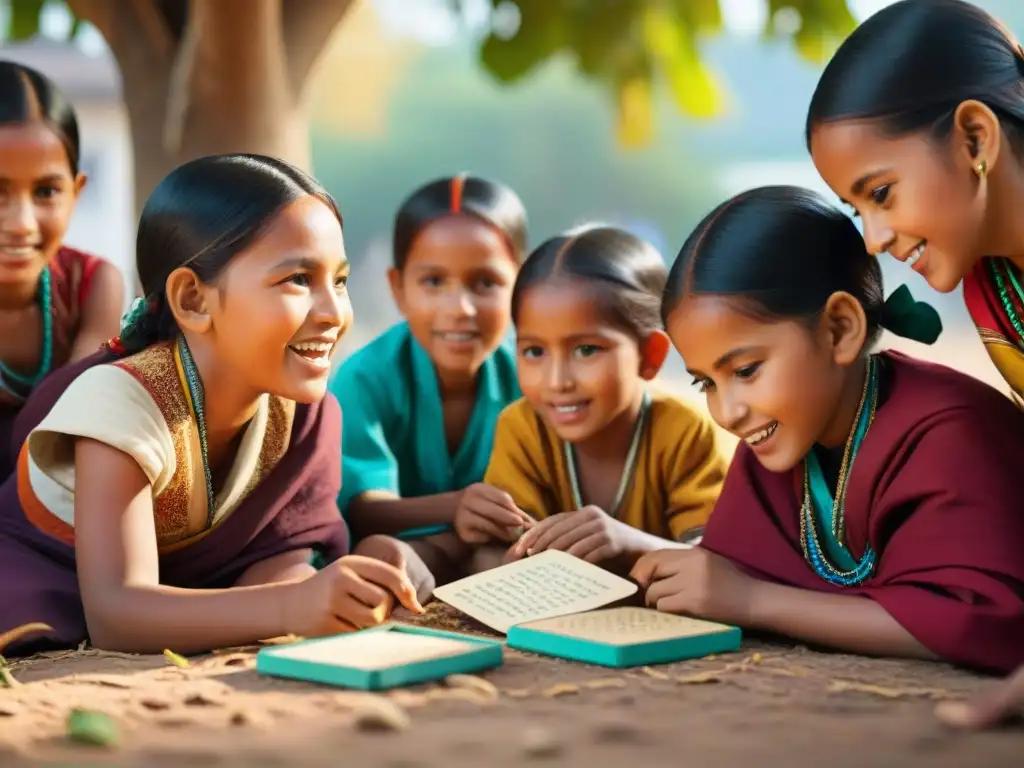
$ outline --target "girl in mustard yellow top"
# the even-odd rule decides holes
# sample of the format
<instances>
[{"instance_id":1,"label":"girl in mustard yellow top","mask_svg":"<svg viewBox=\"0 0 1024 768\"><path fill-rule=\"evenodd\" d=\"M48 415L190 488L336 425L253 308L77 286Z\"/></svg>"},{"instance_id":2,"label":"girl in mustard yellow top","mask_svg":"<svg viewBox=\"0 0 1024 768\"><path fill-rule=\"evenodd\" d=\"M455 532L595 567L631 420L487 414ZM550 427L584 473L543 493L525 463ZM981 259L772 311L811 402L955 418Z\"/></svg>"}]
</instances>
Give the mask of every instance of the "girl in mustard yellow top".
<instances>
[{"instance_id":1,"label":"girl in mustard yellow top","mask_svg":"<svg viewBox=\"0 0 1024 768\"><path fill-rule=\"evenodd\" d=\"M523 264L512 294L512 315L516 327L519 382L524 398L507 407L500 416L485 483L505 491L520 509L537 520L506 553L507 561L553 548L616 569L627 566L647 551L682 545L699 537L720 492L726 466L709 419L680 400L649 385L664 362L670 344L660 321L660 301L667 274L663 259L651 245L624 231L609 227L591 227L546 241Z\"/></svg>"}]
</instances>

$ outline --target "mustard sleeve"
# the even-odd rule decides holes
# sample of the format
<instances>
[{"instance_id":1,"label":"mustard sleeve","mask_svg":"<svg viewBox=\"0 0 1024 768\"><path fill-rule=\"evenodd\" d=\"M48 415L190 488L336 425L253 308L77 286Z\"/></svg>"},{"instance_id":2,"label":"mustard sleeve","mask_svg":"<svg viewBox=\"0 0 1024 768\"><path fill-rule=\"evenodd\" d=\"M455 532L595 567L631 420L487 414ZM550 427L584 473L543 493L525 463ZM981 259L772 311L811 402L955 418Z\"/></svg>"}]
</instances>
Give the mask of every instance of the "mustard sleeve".
<instances>
[{"instance_id":1,"label":"mustard sleeve","mask_svg":"<svg viewBox=\"0 0 1024 768\"><path fill-rule=\"evenodd\" d=\"M507 492L513 499L519 508L537 519L542 519L550 514L551 500L550 485L545 479L542 436L534 413L522 400L504 408L497 423L492 453L484 478L484 482Z\"/></svg>"},{"instance_id":2,"label":"mustard sleeve","mask_svg":"<svg viewBox=\"0 0 1024 768\"><path fill-rule=\"evenodd\" d=\"M693 537L705 526L721 492L727 466L727 462L719 449L713 424L701 414L686 410L675 421L675 428L662 433L663 439L671 440L665 455L669 464L665 475L669 480L667 522L673 538L678 541Z\"/></svg>"}]
</instances>

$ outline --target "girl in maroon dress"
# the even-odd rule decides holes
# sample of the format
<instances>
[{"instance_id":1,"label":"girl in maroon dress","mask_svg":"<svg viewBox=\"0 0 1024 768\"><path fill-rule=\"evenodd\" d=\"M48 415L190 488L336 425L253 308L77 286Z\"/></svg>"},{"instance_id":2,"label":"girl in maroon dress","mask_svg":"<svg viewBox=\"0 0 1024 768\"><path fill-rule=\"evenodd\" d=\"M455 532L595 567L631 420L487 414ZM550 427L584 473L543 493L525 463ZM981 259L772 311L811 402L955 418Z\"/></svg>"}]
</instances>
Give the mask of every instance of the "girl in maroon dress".
<instances>
[{"instance_id":1,"label":"girl in maroon dress","mask_svg":"<svg viewBox=\"0 0 1024 768\"><path fill-rule=\"evenodd\" d=\"M102 343L117 333L123 298L122 277L114 266L94 256L63 245L63 239L86 178L79 168L79 134L74 110L52 82L38 72L10 61L0 61L0 481L13 471L12 424L21 406L32 389L52 370L96 352Z\"/></svg>"}]
</instances>

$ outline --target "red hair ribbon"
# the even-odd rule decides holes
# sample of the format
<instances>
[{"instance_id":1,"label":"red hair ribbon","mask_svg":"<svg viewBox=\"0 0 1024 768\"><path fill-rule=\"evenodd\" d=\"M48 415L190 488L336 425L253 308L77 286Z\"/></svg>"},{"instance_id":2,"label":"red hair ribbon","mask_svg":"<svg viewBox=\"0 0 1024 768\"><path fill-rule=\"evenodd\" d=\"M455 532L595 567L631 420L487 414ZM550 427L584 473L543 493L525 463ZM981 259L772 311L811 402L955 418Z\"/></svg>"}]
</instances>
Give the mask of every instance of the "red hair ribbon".
<instances>
[{"instance_id":1,"label":"red hair ribbon","mask_svg":"<svg viewBox=\"0 0 1024 768\"><path fill-rule=\"evenodd\" d=\"M461 212L463 192L465 177L461 175L452 178L451 183L451 201L450 203L451 213L456 214Z\"/></svg>"}]
</instances>

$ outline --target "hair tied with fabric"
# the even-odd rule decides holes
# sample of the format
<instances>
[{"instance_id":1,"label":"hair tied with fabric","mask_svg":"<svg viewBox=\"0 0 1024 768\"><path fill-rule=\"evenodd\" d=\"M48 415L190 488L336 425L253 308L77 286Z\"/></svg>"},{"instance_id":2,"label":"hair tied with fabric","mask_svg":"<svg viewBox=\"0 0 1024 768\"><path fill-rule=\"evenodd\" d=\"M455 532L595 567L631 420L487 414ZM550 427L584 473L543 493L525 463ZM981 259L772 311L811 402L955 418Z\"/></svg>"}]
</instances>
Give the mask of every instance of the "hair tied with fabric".
<instances>
[{"instance_id":1,"label":"hair tied with fabric","mask_svg":"<svg viewBox=\"0 0 1024 768\"><path fill-rule=\"evenodd\" d=\"M149 300L143 297L137 297L131 304L127 312L122 315L120 325L120 331L122 335L128 330L136 326L141 320L151 309Z\"/></svg>"},{"instance_id":2,"label":"hair tied with fabric","mask_svg":"<svg viewBox=\"0 0 1024 768\"><path fill-rule=\"evenodd\" d=\"M155 301L147 297L137 297L131 304L127 312L122 315L120 325L119 335L107 342L105 346L116 354L123 355L140 346L145 346L145 341L142 337L145 322L153 312L155 305Z\"/></svg>"},{"instance_id":3,"label":"hair tied with fabric","mask_svg":"<svg viewBox=\"0 0 1024 768\"><path fill-rule=\"evenodd\" d=\"M887 330L901 337L927 344L933 344L942 333L942 324L939 314L931 305L914 299L907 285L900 285L885 301L882 308L881 325Z\"/></svg>"}]
</instances>

